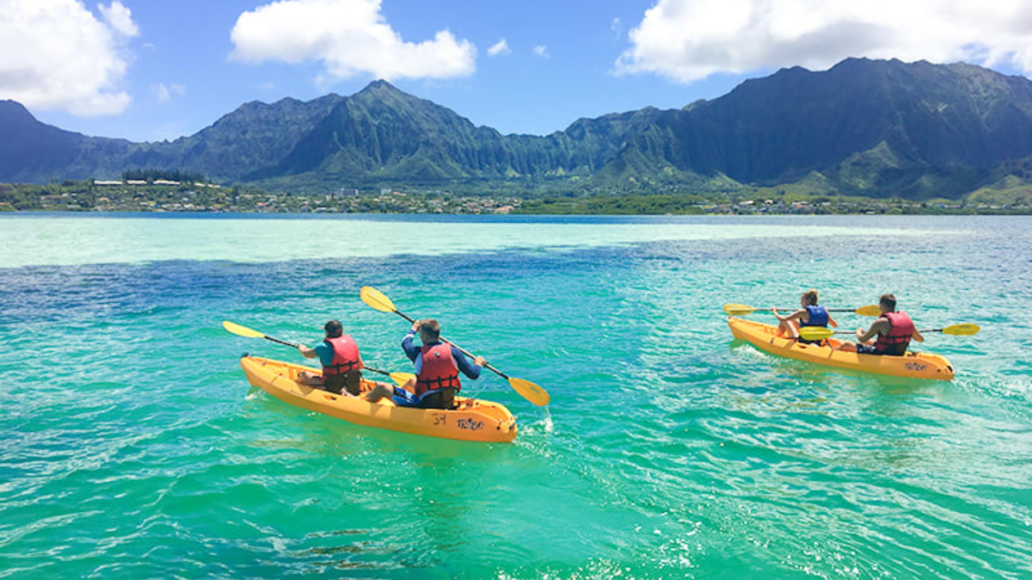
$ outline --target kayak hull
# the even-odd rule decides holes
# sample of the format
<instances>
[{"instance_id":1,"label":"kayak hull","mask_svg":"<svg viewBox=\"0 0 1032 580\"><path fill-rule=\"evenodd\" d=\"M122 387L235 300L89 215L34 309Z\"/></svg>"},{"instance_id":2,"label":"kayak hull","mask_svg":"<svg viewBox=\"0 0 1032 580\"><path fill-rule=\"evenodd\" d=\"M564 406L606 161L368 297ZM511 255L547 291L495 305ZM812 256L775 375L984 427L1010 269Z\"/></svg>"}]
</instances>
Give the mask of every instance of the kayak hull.
<instances>
[{"instance_id":1,"label":"kayak hull","mask_svg":"<svg viewBox=\"0 0 1032 580\"><path fill-rule=\"evenodd\" d=\"M517 435L516 419L504 405L483 400L455 397L459 407L454 410L423 409L399 407L387 398L372 404L359 397L337 395L297 383L296 378L300 370L321 374L319 369L257 357L242 357L241 365L250 384L291 405L361 425L432 437L479 442L512 442ZM363 379L362 391L370 390L374 384Z\"/></svg>"},{"instance_id":2,"label":"kayak hull","mask_svg":"<svg viewBox=\"0 0 1032 580\"><path fill-rule=\"evenodd\" d=\"M776 355L832 367L900 377L941 380L953 380L955 371L947 358L934 354L909 352L902 356L866 355L853 352L837 351L832 348L842 342L835 339L829 339L825 342L831 345L804 344L777 335L777 326L738 318L729 317L728 324L735 338L746 341L763 351Z\"/></svg>"}]
</instances>

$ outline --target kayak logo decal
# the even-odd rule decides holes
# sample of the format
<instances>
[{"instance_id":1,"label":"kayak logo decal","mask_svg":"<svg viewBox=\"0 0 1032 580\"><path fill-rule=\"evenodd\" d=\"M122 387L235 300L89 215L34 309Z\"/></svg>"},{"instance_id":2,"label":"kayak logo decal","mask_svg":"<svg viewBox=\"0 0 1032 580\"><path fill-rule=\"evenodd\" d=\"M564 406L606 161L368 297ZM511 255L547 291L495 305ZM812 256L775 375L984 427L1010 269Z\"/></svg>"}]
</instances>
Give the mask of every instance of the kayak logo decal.
<instances>
[{"instance_id":1,"label":"kayak logo decal","mask_svg":"<svg viewBox=\"0 0 1032 580\"><path fill-rule=\"evenodd\" d=\"M483 429L484 424L483 421L479 421L474 419L459 419L457 422L459 428L465 430L477 431Z\"/></svg>"},{"instance_id":2,"label":"kayak logo decal","mask_svg":"<svg viewBox=\"0 0 1032 580\"><path fill-rule=\"evenodd\" d=\"M904 365L908 370L920 372L926 370L927 365L914 362L909 362Z\"/></svg>"}]
</instances>

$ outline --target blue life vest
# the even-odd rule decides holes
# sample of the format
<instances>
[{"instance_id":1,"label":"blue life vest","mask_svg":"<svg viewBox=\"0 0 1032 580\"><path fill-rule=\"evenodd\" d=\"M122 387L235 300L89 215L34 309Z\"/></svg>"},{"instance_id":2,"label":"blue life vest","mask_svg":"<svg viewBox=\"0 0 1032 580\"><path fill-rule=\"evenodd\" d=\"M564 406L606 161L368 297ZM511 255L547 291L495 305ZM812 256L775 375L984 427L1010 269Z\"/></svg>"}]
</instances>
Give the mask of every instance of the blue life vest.
<instances>
[{"instance_id":1,"label":"blue life vest","mask_svg":"<svg viewBox=\"0 0 1032 580\"><path fill-rule=\"evenodd\" d=\"M809 314L809 321L805 322L800 319L800 327L827 327L829 322L829 318L826 308L820 305L806 305L805 308Z\"/></svg>"}]
</instances>

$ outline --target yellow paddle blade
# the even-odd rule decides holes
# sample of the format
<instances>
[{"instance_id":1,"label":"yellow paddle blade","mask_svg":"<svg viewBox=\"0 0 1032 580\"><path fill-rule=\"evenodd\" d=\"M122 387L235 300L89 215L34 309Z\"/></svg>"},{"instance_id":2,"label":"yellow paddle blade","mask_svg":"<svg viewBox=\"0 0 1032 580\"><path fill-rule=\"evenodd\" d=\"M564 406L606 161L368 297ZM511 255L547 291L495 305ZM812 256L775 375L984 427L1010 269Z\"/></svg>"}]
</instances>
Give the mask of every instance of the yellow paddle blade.
<instances>
[{"instance_id":1,"label":"yellow paddle blade","mask_svg":"<svg viewBox=\"0 0 1032 580\"><path fill-rule=\"evenodd\" d=\"M227 321L223 321L222 325L228 332L244 337L261 338L265 338L264 334L255 330L243 326Z\"/></svg>"},{"instance_id":2,"label":"yellow paddle blade","mask_svg":"<svg viewBox=\"0 0 1032 580\"><path fill-rule=\"evenodd\" d=\"M739 304L726 304L723 308L726 313L731 316L739 316L753 313L756 309L750 306Z\"/></svg>"},{"instance_id":3,"label":"yellow paddle blade","mask_svg":"<svg viewBox=\"0 0 1032 580\"><path fill-rule=\"evenodd\" d=\"M415 375L410 373L398 372L389 373L389 377L399 386L403 386L411 380L415 380Z\"/></svg>"},{"instance_id":4,"label":"yellow paddle blade","mask_svg":"<svg viewBox=\"0 0 1032 580\"><path fill-rule=\"evenodd\" d=\"M880 307L877 305L870 305L861 307L854 310L855 313L862 316L876 317L880 317L882 313Z\"/></svg>"},{"instance_id":5,"label":"yellow paddle blade","mask_svg":"<svg viewBox=\"0 0 1032 580\"><path fill-rule=\"evenodd\" d=\"M805 339L814 341L826 339L834 335L834 331L828 328L820 327L803 327L799 329L799 336Z\"/></svg>"},{"instance_id":6,"label":"yellow paddle blade","mask_svg":"<svg viewBox=\"0 0 1032 580\"><path fill-rule=\"evenodd\" d=\"M549 394L543 389L537 385L527 380L516 378L509 378L510 386L519 394L532 403L538 406L543 406L548 404L550 400Z\"/></svg>"},{"instance_id":7,"label":"yellow paddle blade","mask_svg":"<svg viewBox=\"0 0 1032 580\"><path fill-rule=\"evenodd\" d=\"M947 327L941 330L943 333L949 335L968 336L977 334L980 330L980 326L973 324L960 324Z\"/></svg>"},{"instance_id":8,"label":"yellow paddle blade","mask_svg":"<svg viewBox=\"0 0 1032 580\"><path fill-rule=\"evenodd\" d=\"M362 301L374 309L384 312L396 312L396 309L391 300L381 292L369 286L361 287L360 294Z\"/></svg>"}]
</instances>

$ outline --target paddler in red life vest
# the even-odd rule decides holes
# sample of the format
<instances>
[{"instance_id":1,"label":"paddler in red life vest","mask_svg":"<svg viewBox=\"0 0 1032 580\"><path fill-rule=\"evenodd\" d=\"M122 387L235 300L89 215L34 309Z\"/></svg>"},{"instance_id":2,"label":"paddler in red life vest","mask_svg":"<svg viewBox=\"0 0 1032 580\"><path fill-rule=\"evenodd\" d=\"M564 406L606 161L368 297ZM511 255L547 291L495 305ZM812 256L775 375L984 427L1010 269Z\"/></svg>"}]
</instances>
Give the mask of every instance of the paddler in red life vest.
<instances>
[{"instance_id":1,"label":"paddler in red life vest","mask_svg":"<svg viewBox=\"0 0 1032 580\"><path fill-rule=\"evenodd\" d=\"M413 406L425 408L450 409L454 407L454 396L461 388L459 372L474 380L478 378L486 361L483 357L476 357L472 364L464 354L452 345L439 341L440 325L436 320L429 319L415 322L402 341L402 346L406 354L415 366L416 378L403 388L395 389L394 402L401 406ZM414 338L417 331L420 335L422 347L414 346Z\"/></svg>"},{"instance_id":2,"label":"paddler in red life vest","mask_svg":"<svg viewBox=\"0 0 1032 580\"><path fill-rule=\"evenodd\" d=\"M319 358L322 365L322 374L318 375L305 371L299 373L297 383L315 387L334 393L353 396L359 396L362 375L360 371L364 366L357 345L352 337L343 333L342 324L335 319L324 324L325 338L323 342L311 349L299 344L298 349L305 358ZM368 400L374 402L385 396L393 395L393 387L383 383L375 383L375 388L364 397Z\"/></svg>"},{"instance_id":3,"label":"paddler in red life vest","mask_svg":"<svg viewBox=\"0 0 1032 580\"><path fill-rule=\"evenodd\" d=\"M801 343L808 344L818 343L822 341L810 341L799 336L799 328L807 326L828 328L828 326L837 327L837 322L833 319L824 306L818 305L818 293L815 288L803 293L801 299L801 308L791 314L784 316L779 315L777 307L772 309L773 314L779 321L779 333L792 339L796 339Z\"/></svg>"},{"instance_id":4,"label":"paddler in red life vest","mask_svg":"<svg viewBox=\"0 0 1032 580\"><path fill-rule=\"evenodd\" d=\"M837 350L857 352L861 354L867 354L900 356L904 355L911 340L923 342L924 338L916 328L910 317L905 312L895 312L896 300L893 294L884 294L879 299L879 304L882 314L871 326L867 331L857 328L856 333L859 343L843 341ZM871 339L876 339L872 344Z\"/></svg>"}]
</instances>

